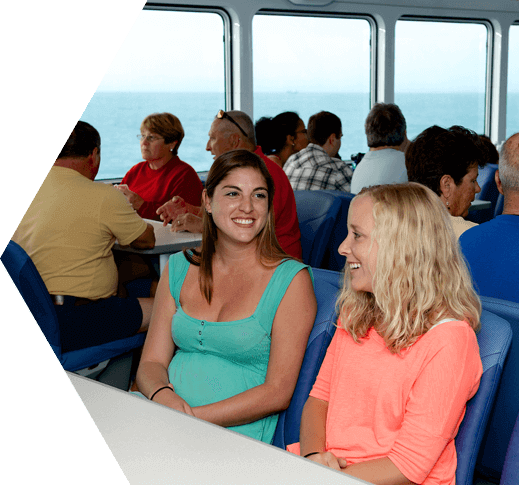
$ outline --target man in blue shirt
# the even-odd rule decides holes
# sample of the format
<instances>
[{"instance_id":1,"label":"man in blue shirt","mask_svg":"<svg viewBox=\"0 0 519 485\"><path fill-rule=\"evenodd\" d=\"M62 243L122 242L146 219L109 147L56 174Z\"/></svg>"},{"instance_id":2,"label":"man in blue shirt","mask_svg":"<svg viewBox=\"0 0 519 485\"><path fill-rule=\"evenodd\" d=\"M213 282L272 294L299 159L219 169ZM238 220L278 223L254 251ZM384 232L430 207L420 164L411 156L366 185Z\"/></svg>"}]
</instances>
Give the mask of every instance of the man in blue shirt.
<instances>
[{"instance_id":1,"label":"man in blue shirt","mask_svg":"<svg viewBox=\"0 0 519 485\"><path fill-rule=\"evenodd\" d=\"M504 206L503 213L492 220L467 230L459 239L460 245L469 265L474 281L476 290L480 295L498 298L519 303L519 133L515 133L505 142L501 150L498 169L495 176L498 189L504 197Z\"/></svg>"}]
</instances>

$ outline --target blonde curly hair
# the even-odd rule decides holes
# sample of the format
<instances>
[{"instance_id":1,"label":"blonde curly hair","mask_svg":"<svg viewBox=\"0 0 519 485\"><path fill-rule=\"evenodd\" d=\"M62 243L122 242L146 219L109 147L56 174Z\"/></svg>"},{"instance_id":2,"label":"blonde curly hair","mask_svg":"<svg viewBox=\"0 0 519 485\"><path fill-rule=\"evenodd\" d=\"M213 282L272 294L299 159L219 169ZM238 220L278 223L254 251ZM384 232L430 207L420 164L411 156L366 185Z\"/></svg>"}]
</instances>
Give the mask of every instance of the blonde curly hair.
<instances>
[{"instance_id":1,"label":"blonde curly hair","mask_svg":"<svg viewBox=\"0 0 519 485\"><path fill-rule=\"evenodd\" d=\"M437 195L431 189L417 183L372 186L364 189L355 197L372 197L374 226L370 239L378 243L377 260L373 275L373 292L354 291L350 286L351 274L349 266L345 267L344 284L337 303L342 327L358 342L373 325L392 353L397 353L410 346L436 323L447 317L467 321L476 332L480 326L481 303L473 288L471 278L452 228L449 214Z\"/></svg>"}]
</instances>

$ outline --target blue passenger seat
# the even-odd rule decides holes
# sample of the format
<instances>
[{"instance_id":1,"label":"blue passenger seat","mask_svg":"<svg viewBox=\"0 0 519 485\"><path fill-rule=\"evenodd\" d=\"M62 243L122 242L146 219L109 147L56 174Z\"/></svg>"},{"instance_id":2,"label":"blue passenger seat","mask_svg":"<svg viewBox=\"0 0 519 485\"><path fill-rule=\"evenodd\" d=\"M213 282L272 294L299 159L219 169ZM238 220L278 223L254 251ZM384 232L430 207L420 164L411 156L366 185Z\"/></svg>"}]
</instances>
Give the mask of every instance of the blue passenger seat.
<instances>
[{"instance_id":1,"label":"blue passenger seat","mask_svg":"<svg viewBox=\"0 0 519 485\"><path fill-rule=\"evenodd\" d=\"M313 269L314 283L318 309L313 328L309 338L304 358L295 389L289 407L280 414L272 444L285 450L287 445L299 441L299 432L302 410L314 383L330 342L335 332L335 325L337 318L335 309L338 293L342 284L343 277L341 273L319 269Z\"/></svg>"},{"instance_id":2,"label":"blue passenger seat","mask_svg":"<svg viewBox=\"0 0 519 485\"><path fill-rule=\"evenodd\" d=\"M481 329L477 336L483 368L483 373L477 393L467 404L466 412L455 439L458 463L456 473L456 485L472 485L478 455L484 436L486 428L502 375L505 359L509 351L512 340L512 332L510 323L503 317L498 316L484 309L481 316Z\"/></svg>"},{"instance_id":3,"label":"blue passenger seat","mask_svg":"<svg viewBox=\"0 0 519 485\"><path fill-rule=\"evenodd\" d=\"M62 353L61 348L59 325L54 305L43 281L34 264L23 248L11 240L0 259L17 287L44 335L64 369L70 371L78 371L122 355L143 345L146 333L140 333L133 336L93 347Z\"/></svg>"},{"instance_id":4,"label":"blue passenger seat","mask_svg":"<svg viewBox=\"0 0 519 485\"><path fill-rule=\"evenodd\" d=\"M519 415L516 420L508 446L503 469L500 482L500 485L515 485L519 484Z\"/></svg>"},{"instance_id":5,"label":"blue passenger seat","mask_svg":"<svg viewBox=\"0 0 519 485\"><path fill-rule=\"evenodd\" d=\"M501 475L507 450L507 445L510 440L519 410L519 304L495 298L481 296L480 298L484 309L506 320L510 323L513 335L513 339L507 359L504 366L503 373L493 409L491 413L480 454L477 461L476 469L480 475L498 484Z\"/></svg>"},{"instance_id":6,"label":"blue passenger seat","mask_svg":"<svg viewBox=\"0 0 519 485\"><path fill-rule=\"evenodd\" d=\"M502 214L504 207L504 196L501 194L499 194L496 204L496 205L494 213L494 217L498 217L497 216Z\"/></svg>"},{"instance_id":7,"label":"blue passenger seat","mask_svg":"<svg viewBox=\"0 0 519 485\"><path fill-rule=\"evenodd\" d=\"M341 207L332 229L328 244L325 252L321 266L322 268L337 271L343 271L346 262L346 258L338 253L338 249L340 245L348 235L347 220L349 208L352 200L356 194L354 194L342 191L321 191L319 192L332 194L339 198L341 203Z\"/></svg>"},{"instance_id":8,"label":"blue passenger seat","mask_svg":"<svg viewBox=\"0 0 519 485\"><path fill-rule=\"evenodd\" d=\"M333 194L326 191L312 190L294 190L297 213L301 235L302 257L304 263L316 268L321 268L326 249L327 249L332 231L341 208L341 200Z\"/></svg>"}]
</instances>

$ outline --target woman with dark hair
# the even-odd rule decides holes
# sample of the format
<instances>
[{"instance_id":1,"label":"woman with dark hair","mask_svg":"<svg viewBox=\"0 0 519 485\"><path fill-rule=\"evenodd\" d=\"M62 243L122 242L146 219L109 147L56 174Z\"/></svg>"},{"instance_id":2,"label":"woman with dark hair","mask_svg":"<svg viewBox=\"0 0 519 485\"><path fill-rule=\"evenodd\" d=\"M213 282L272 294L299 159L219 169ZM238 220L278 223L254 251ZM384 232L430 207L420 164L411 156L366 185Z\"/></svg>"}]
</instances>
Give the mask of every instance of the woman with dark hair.
<instances>
[{"instance_id":1,"label":"woman with dark hair","mask_svg":"<svg viewBox=\"0 0 519 485\"><path fill-rule=\"evenodd\" d=\"M282 167L291 155L300 151L308 145L307 131L304 123L295 112L284 112L273 118L263 117L258 120L255 125L255 132L257 144L268 157Z\"/></svg>"},{"instance_id":2,"label":"woman with dark hair","mask_svg":"<svg viewBox=\"0 0 519 485\"><path fill-rule=\"evenodd\" d=\"M142 156L145 160L132 167L124 177L120 185L115 186L123 192L132 206L142 218L161 220L156 212L158 208L175 196L180 196L188 203L195 205L200 205L201 195L203 188L202 184L195 170L188 164L178 158L178 149L184 136L184 131L180 120L175 116L169 113L157 113L147 116L142 123L139 137Z\"/></svg>"},{"instance_id":3,"label":"woman with dark hair","mask_svg":"<svg viewBox=\"0 0 519 485\"><path fill-rule=\"evenodd\" d=\"M477 193L481 191L477 181L478 175L478 166L483 167L487 162L481 148L481 142L479 137L476 133L461 126L455 126L445 129L435 125L425 130L416 137L406 151L406 166L409 181L418 182L428 187L438 195L450 214L455 233L459 237L463 232L476 224L464 219L468 214L469 208Z\"/></svg>"},{"instance_id":4,"label":"woman with dark hair","mask_svg":"<svg viewBox=\"0 0 519 485\"><path fill-rule=\"evenodd\" d=\"M316 301L313 291L310 268L291 258L281 249L274 233L273 202L274 189L272 179L263 161L248 150L234 150L219 156L210 169L203 194L203 239L201 248L172 255L159 281L152 318L136 379L139 391L151 400L266 442L271 442L277 421L277 413L288 406L295 386L316 312Z\"/></svg>"}]
</instances>

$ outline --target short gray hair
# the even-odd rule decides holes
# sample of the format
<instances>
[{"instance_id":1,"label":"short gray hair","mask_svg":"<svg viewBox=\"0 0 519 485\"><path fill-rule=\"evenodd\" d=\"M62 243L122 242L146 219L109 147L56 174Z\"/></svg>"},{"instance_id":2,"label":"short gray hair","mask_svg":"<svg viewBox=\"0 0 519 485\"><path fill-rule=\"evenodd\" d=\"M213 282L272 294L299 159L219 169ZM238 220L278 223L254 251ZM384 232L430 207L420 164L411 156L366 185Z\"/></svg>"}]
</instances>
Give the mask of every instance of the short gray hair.
<instances>
[{"instance_id":1,"label":"short gray hair","mask_svg":"<svg viewBox=\"0 0 519 485\"><path fill-rule=\"evenodd\" d=\"M503 192L512 191L519 191L519 133L516 133L509 137L501 147L499 161L499 177L502 184Z\"/></svg>"},{"instance_id":2,"label":"short gray hair","mask_svg":"<svg viewBox=\"0 0 519 485\"><path fill-rule=\"evenodd\" d=\"M245 112L237 110L232 110L227 112L239 125L247 135L247 141L255 147L256 147L256 141L254 124L252 120ZM239 131L237 127L235 128Z\"/></svg>"}]
</instances>

